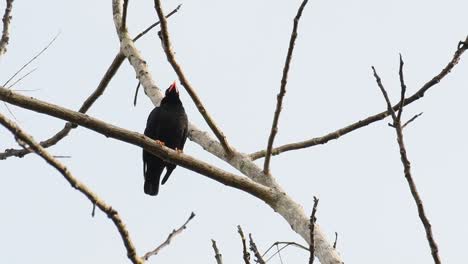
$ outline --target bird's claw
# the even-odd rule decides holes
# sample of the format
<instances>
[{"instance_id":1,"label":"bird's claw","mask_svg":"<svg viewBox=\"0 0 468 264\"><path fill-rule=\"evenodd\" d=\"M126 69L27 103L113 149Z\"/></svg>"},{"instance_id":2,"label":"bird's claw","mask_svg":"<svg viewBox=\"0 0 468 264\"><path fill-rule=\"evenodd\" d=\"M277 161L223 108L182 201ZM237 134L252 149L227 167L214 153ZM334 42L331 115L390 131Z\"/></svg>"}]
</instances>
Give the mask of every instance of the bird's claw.
<instances>
[{"instance_id":1,"label":"bird's claw","mask_svg":"<svg viewBox=\"0 0 468 264\"><path fill-rule=\"evenodd\" d=\"M156 144L159 144L161 146L165 146L165 143L164 142L159 140L155 140Z\"/></svg>"}]
</instances>

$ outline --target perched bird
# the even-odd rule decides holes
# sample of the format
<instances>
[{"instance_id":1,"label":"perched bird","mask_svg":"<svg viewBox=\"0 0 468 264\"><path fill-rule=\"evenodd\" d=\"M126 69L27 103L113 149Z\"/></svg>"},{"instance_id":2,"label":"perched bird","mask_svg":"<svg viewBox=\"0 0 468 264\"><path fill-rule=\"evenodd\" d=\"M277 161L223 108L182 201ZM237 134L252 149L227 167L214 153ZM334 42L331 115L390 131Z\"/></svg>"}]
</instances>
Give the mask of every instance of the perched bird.
<instances>
[{"instance_id":1,"label":"perched bird","mask_svg":"<svg viewBox=\"0 0 468 264\"><path fill-rule=\"evenodd\" d=\"M188 119L181 101L180 102L179 93L175 82L165 91L165 96L162 100L160 106L154 108L148 117L146 128L143 134L172 149L182 151L186 141L188 133ZM166 182L177 165L168 163L146 151L143 149L143 167L145 183L144 184L144 193L154 196L158 194L161 175L165 167L166 172L161 184Z\"/></svg>"}]
</instances>

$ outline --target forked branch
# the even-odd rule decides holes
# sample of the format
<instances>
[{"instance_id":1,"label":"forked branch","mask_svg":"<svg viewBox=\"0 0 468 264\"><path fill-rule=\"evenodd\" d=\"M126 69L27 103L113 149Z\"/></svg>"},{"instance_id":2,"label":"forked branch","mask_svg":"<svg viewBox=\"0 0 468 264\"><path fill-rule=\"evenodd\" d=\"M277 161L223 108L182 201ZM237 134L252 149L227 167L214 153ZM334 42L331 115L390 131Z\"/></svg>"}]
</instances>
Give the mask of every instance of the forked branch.
<instances>
[{"instance_id":1,"label":"forked branch","mask_svg":"<svg viewBox=\"0 0 468 264\"><path fill-rule=\"evenodd\" d=\"M120 50L114 58L101 80L94 92L88 97L78 111L81 113L86 113L97 100L101 96L120 67L126 56ZM72 129L76 128L76 126L69 122L67 122L64 127L54 135L48 139L40 142L41 147L47 148L56 144L68 135ZM0 160L2 160L12 156L21 157L31 153L32 149L7 149L2 153L0 153ZM132 41L136 41L142 37L152 29L161 23L158 21L148 27L136 36ZM179 10L181 5L178 6L178 7L165 16L168 18L174 14ZM37 55L39 55L54 41L56 37L49 43L50 44Z\"/></svg>"},{"instance_id":2,"label":"forked branch","mask_svg":"<svg viewBox=\"0 0 468 264\"><path fill-rule=\"evenodd\" d=\"M180 82L183 85L195 104L197 108L203 117L222 145L228 155L232 155L232 150L228 143L227 138L215 122L204 106L201 100L198 96L193 87L188 80L180 65L176 61L168 31L167 21L164 16L163 13L160 0L155 0L154 3L157 14L161 23L161 34L163 45L164 50L167 58L169 62L178 76Z\"/></svg>"},{"instance_id":3,"label":"forked branch","mask_svg":"<svg viewBox=\"0 0 468 264\"><path fill-rule=\"evenodd\" d=\"M230 173L220 169L200 160L158 144L153 140L139 133L127 130L104 122L81 113L35 99L18 94L10 90L0 87L0 100L32 110L62 119L90 129L101 134L141 147L164 160L186 168L229 186L242 190L259 198L267 203L271 203L274 199L274 192L269 188L255 182L248 178Z\"/></svg>"},{"instance_id":4,"label":"forked branch","mask_svg":"<svg viewBox=\"0 0 468 264\"><path fill-rule=\"evenodd\" d=\"M128 258L134 263L139 264L143 263L142 259L137 256L136 251L128 231L125 226L125 225L117 211L107 204L94 193L85 185L73 176L68 169L51 155L30 136L26 133L13 122L9 120L0 113L0 123L5 127L19 140L25 143L36 153L49 164L60 172L71 185L74 188L83 194L89 199L91 203L95 205L111 219L118 230L127 251Z\"/></svg>"},{"instance_id":5,"label":"forked branch","mask_svg":"<svg viewBox=\"0 0 468 264\"><path fill-rule=\"evenodd\" d=\"M308 140L286 144L272 149L272 156L277 155L284 152L306 148L327 143L328 141L340 138L342 136L373 123L381 120L391 114L387 110L360 120L320 137L313 138ZM458 43L458 47L449 63L442 69L440 73L435 76L429 81L422 86L419 90L409 97L406 98L404 104L405 106L423 97L428 90L437 84L452 71L459 61L464 52L468 49L468 35L465 40ZM260 150L249 155L252 160L255 160L266 156L267 150ZM398 110L401 104L393 105L394 112Z\"/></svg>"},{"instance_id":6,"label":"forked branch","mask_svg":"<svg viewBox=\"0 0 468 264\"><path fill-rule=\"evenodd\" d=\"M403 61L400 56L400 71L401 95L400 107L398 113L395 112L388 95L374 67L372 67L375 79L385 99L387 105L388 111L391 115L393 120L393 127L395 128L397 136L397 141L399 146L401 159L404 169L404 174L409 186L412 195L417 207L420 219L425 229L426 235L431 251L432 256L435 264L440 264L441 262L438 253L438 246L434 239L432 231L432 227L426 215L422 200L421 200L411 173L411 166L404 143L401 121L401 113L403 108L406 89L406 85L404 84L403 73Z\"/></svg>"}]
</instances>

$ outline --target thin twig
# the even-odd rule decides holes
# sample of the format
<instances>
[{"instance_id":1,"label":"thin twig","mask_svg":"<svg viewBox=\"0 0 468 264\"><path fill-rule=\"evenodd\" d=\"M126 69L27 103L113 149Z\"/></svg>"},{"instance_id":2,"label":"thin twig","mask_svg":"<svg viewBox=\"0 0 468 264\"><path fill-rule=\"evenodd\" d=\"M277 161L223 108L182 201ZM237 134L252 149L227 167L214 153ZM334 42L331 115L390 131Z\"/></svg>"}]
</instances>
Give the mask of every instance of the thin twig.
<instances>
[{"instance_id":1,"label":"thin twig","mask_svg":"<svg viewBox=\"0 0 468 264\"><path fill-rule=\"evenodd\" d=\"M37 68L34 68L28 72L24 75L19 78L13 83L6 88L10 89L15 85L31 74L37 70Z\"/></svg>"},{"instance_id":2,"label":"thin twig","mask_svg":"<svg viewBox=\"0 0 468 264\"><path fill-rule=\"evenodd\" d=\"M124 223L120 217L117 211L107 204L94 193L89 188L74 177L66 167L54 158L29 135L27 134L13 122L9 120L0 113L0 123L19 139L24 142L49 164L60 172L71 185L74 188L83 194L111 219L118 230L127 252L128 258L134 263L140 264L144 262L137 256L136 251L127 229L126 228Z\"/></svg>"},{"instance_id":3,"label":"thin twig","mask_svg":"<svg viewBox=\"0 0 468 264\"><path fill-rule=\"evenodd\" d=\"M390 113L386 110L379 113L368 117L329 133L323 136L314 138L307 140L283 145L272 149L271 153L274 156L284 152L306 148L327 143L331 140L337 139L342 136L373 123L381 120L387 117ZM423 97L430 88L437 84L452 71L459 61L464 52L468 49L468 35L465 40L458 43L458 47L451 60L441 71L440 73L435 76L411 96L406 98L404 104L405 106ZM250 159L255 160L266 156L266 149L249 154ZM392 107L394 110L398 110L400 105L398 104Z\"/></svg>"},{"instance_id":4,"label":"thin twig","mask_svg":"<svg viewBox=\"0 0 468 264\"><path fill-rule=\"evenodd\" d=\"M25 68L38 58L41 55L52 45L61 33L62 32L58 32L50 42L38 53L26 63L9 78L3 85L3 87L7 86L8 83L15 77Z\"/></svg>"},{"instance_id":5,"label":"thin twig","mask_svg":"<svg viewBox=\"0 0 468 264\"><path fill-rule=\"evenodd\" d=\"M164 51L169 62L178 76L180 82L185 88L208 125L214 133L222 145L226 152L228 156L232 154L232 150L228 143L227 138L215 122L204 106L201 100L198 96L191 84L190 84L181 67L176 60L174 53L172 49L172 45L169 36L168 30L167 21L164 16L161 6L160 0L155 0L154 3L157 14L161 23L161 33Z\"/></svg>"},{"instance_id":6,"label":"thin twig","mask_svg":"<svg viewBox=\"0 0 468 264\"><path fill-rule=\"evenodd\" d=\"M242 243L243 249L243 259L245 264L250 264L250 254L247 249L246 242L246 240L244 234L240 225L238 225L238 232L240 235Z\"/></svg>"},{"instance_id":7,"label":"thin twig","mask_svg":"<svg viewBox=\"0 0 468 264\"><path fill-rule=\"evenodd\" d=\"M136 36L133 40L134 41L136 41L147 33L155 27L160 24L160 21L158 21L156 22L144 30ZM179 4L176 8L166 15L165 18L167 19L177 12L178 12L182 4Z\"/></svg>"},{"instance_id":8,"label":"thin twig","mask_svg":"<svg viewBox=\"0 0 468 264\"><path fill-rule=\"evenodd\" d=\"M11 15L13 4L13 0L6 0L6 5L4 13L2 20L3 24L2 36L0 40L0 57L4 54L6 53L9 40L9 30L12 16Z\"/></svg>"},{"instance_id":9,"label":"thin twig","mask_svg":"<svg viewBox=\"0 0 468 264\"><path fill-rule=\"evenodd\" d=\"M289 45L284 66L283 71L280 88L280 92L277 96L277 100L276 111L275 109L272 125L270 134L268 139L265 159L264 164L263 171L266 175L270 174L269 168L273 145L275 137L278 131L278 124L280 113L281 112L283 99L286 92L286 88L288 75L289 71L296 39L298 34L297 32L298 28L299 21L306 5L309 0L304 0L300 6L294 19L293 25L293 29L290 38Z\"/></svg>"},{"instance_id":10,"label":"thin twig","mask_svg":"<svg viewBox=\"0 0 468 264\"><path fill-rule=\"evenodd\" d=\"M276 246L278 257L279 255L280 263L283 264L283 260L280 251L281 253L281 251L278 245Z\"/></svg>"},{"instance_id":11,"label":"thin twig","mask_svg":"<svg viewBox=\"0 0 468 264\"><path fill-rule=\"evenodd\" d=\"M262 258L263 257L274 247L278 245L293 246L303 249L307 251L309 251L309 247L307 247L298 243L294 242L286 242L278 241L274 243L262 254Z\"/></svg>"},{"instance_id":12,"label":"thin twig","mask_svg":"<svg viewBox=\"0 0 468 264\"><path fill-rule=\"evenodd\" d=\"M406 86L404 79L403 69L404 63L401 53L399 55L399 77L401 89L400 105L399 107L397 116L398 120L401 120L401 117L405 103L405 96L407 87Z\"/></svg>"},{"instance_id":13,"label":"thin twig","mask_svg":"<svg viewBox=\"0 0 468 264\"><path fill-rule=\"evenodd\" d=\"M312 212L310 218L310 227L309 225L310 231L310 239L309 252L310 250L309 264L313 264L314 260L314 248L315 250L314 241L314 230L316 219L315 215L316 213L317 207L319 200L314 195L314 203Z\"/></svg>"},{"instance_id":14,"label":"thin twig","mask_svg":"<svg viewBox=\"0 0 468 264\"><path fill-rule=\"evenodd\" d=\"M123 12L122 17L121 30L127 30L126 27L127 13L129 0L123 0Z\"/></svg>"},{"instance_id":15,"label":"thin twig","mask_svg":"<svg viewBox=\"0 0 468 264\"><path fill-rule=\"evenodd\" d=\"M249 234L250 244L250 249L254 254L254 255L256 258L256 262L260 264L264 264L266 263L263 259L263 258L260 254L254 241L251 234Z\"/></svg>"},{"instance_id":16,"label":"thin twig","mask_svg":"<svg viewBox=\"0 0 468 264\"><path fill-rule=\"evenodd\" d=\"M215 240L212 239L212 246L214 250L215 253L215 257L217 264L223 264L222 258L222 254L220 253Z\"/></svg>"},{"instance_id":17,"label":"thin twig","mask_svg":"<svg viewBox=\"0 0 468 264\"><path fill-rule=\"evenodd\" d=\"M336 249L338 238L338 234L339 233L335 232L335 240L333 244L333 248Z\"/></svg>"},{"instance_id":18,"label":"thin twig","mask_svg":"<svg viewBox=\"0 0 468 264\"><path fill-rule=\"evenodd\" d=\"M97 203L93 203L92 211L91 215L94 219L95 214L96 204Z\"/></svg>"},{"instance_id":19,"label":"thin twig","mask_svg":"<svg viewBox=\"0 0 468 264\"><path fill-rule=\"evenodd\" d=\"M143 256L141 258L146 261L151 257L151 256L156 255L160 252L161 249L169 245L174 237L179 234L183 232L187 227L187 224L195 217L195 213L193 212L192 212L188 219L187 219L183 225L176 230L174 230L170 233L165 241L153 250L148 252Z\"/></svg>"},{"instance_id":20,"label":"thin twig","mask_svg":"<svg viewBox=\"0 0 468 264\"><path fill-rule=\"evenodd\" d=\"M423 112L420 113L415 115L401 126L402 130L403 129L417 118L423 114Z\"/></svg>"},{"instance_id":21,"label":"thin twig","mask_svg":"<svg viewBox=\"0 0 468 264\"><path fill-rule=\"evenodd\" d=\"M133 104L134 102L134 106L136 106L137 102L137 98L139 90L141 83L142 82L138 82L137 86L135 90L134 100Z\"/></svg>"},{"instance_id":22,"label":"thin twig","mask_svg":"<svg viewBox=\"0 0 468 264\"><path fill-rule=\"evenodd\" d=\"M441 264L440 258L438 254L438 247L433 236L432 227L426 215L422 201L417 190L416 185L412 177L411 170L411 166L404 143L403 134L400 117L399 115L396 115L389 98L387 93L382 83L380 78L376 72L373 66L374 76L381 91L385 99L388 109L391 114L393 121L393 125L396 131L397 137L397 141L399 146L401 159L404 169L404 173L410 189L412 195L417 207L419 217L425 229L426 235L431 251L432 256L435 264Z\"/></svg>"},{"instance_id":23,"label":"thin twig","mask_svg":"<svg viewBox=\"0 0 468 264\"><path fill-rule=\"evenodd\" d=\"M104 92L110 82L122 64L125 58L124 54L120 51L115 57L113 61L107 70L105 74L101 80L95 91L88 97L79 110L82 113L86 113L90 108ZM40 142L41 147L47 148L56 144L61 140L66 137L73 128L77 126L69 122L65 124L64 128L48 139ZM7 149L2 153L0 153L0 161L12 156L22 157L32 152L28 149ZM133 41L137 40L143 36L160 23L159 21L150 26L134 38ZM180 9L180 5L165 17L168 18L174 14Z\"/></svg>"}]
</instances>

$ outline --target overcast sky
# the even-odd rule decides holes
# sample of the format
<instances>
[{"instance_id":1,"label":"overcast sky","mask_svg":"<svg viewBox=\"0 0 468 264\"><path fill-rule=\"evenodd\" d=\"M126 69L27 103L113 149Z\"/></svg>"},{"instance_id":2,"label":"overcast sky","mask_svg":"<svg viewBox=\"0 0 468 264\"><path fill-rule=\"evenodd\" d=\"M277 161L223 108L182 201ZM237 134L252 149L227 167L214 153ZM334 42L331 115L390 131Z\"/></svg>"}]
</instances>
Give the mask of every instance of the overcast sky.
<instances>
[{"instance_id":1,"label":"overcast sky","mask_svg":"<svg viewBox=\"0 0 468 264\"><path fill-rule=\"evenodd\" d=\"M403 54L408 93L412 94L444 67L451 58L458 44L468 33L467 0L321 1L310 0L301 21L276 141L277 145L320 136L385 109L385 103L372 77L371 64L377 68L394 102L399 98L398 53ZM210 239L216 239L226 263L242 263L242 250L236 226L240 224L246 233L252 233L262 252L276 241L304 242L279 215L264 203L243 192L227 187L183 168L177 168L156 198L143 194L141 149L100 135L79 127L50 150L54 155L70 155L63 162L73 174L120 212L140 255L158 245L194 211L197 215L188 228L149 263L215 263ZM339 233L338 250L346 263L431 263L432 259L423 228L403 174L394 130L388 127L388 119L354 132L328 144L272 157L271 169L284 189L310 213L314 195L320 198L317 220L332 242L335 231ZM169 20L169 28L177 58L210 112L236 149L249 153L266 147L293 19L301 1L163 1L165 12L183 3L181 10ZM71 188L61 175L35 155L0 161L0 263L129 263L118 233L111 221L100 212L91 218L92 206L84 196ZM28 70L38 69L14 87L25 94L72 109L78 109L84 100L95 88L117 52L119 45L112 19L111 1L18 1L14 3L9 47L0 64L0 81L4 82L60 32L58 39ZM465 204L468 198L467 185L468 127L466 123L468 88L468 59L466 54L450 75L404 111L406 120L420 112L425 113L405 130L406 145L414 176L433 228L443 263L461 263L465 258L468 215ZM103 95L88 113L93 116L131 130L143 132L148 113L154 108L142 92L135 108L132 102L137 82L132 68L125 62ZM153 32L136 43L158 85L164 89L177 78L166 60L157 35ZM39 140L47 138L63 127L63 121L10 106L20 126ZM134 36L157 19L152 1L130 1L127 25ZM185 152L230 171L235 171L188 140ZM181 95L190 120L206 130L207 126L182 88ZM306 263L308 253L290 247L282 253L284 263ZM10 133L0 127L0 150L17 146ZM13 119L2 103L0 112ZM277 257L269 263L281 263Z\"/></svg>"}]
</instances>

